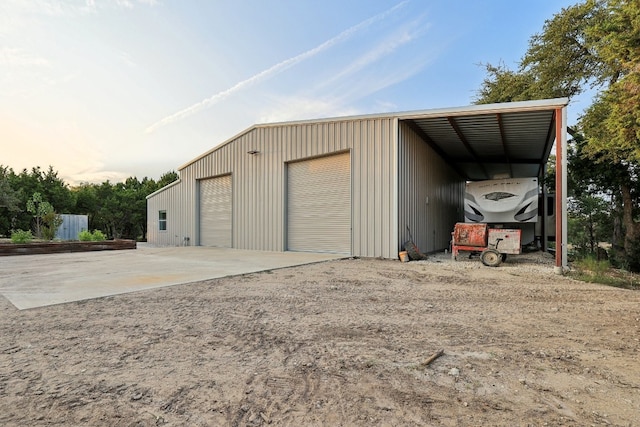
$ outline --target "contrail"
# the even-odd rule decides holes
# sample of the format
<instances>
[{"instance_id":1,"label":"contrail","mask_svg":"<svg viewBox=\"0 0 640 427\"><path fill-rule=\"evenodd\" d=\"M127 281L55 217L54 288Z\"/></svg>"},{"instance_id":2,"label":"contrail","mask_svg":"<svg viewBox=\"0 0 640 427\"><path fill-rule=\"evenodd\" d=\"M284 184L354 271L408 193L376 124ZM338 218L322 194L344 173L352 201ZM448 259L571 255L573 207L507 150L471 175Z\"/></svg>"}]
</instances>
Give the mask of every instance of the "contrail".
<instances>
[{"instance_id":1,"label":"contrail","mask_svg":"<svg viewBox=\"0 0 640 427\"><path fill-rule=\"evenodd\" d=\"M387 39L370 51L358 58L346 68L322 84L321 87L330 85L340 80L344 77L352 74L364 68L386 56L394 52L400 47L414 40L425 32L428 26L424 25L421 18L407 24L399 33Z\"/></svg>"},{"instance_id":2,"label":"contrail","mask_svg":"<svg viewBox=\"0 0 640 427\"><path fill-rule=\"evenodd\" d=\"M405 5L410 0L406 0L391 8L362 22L351 27L314 48L293 57L285 60L242 81L229 88L193 105L175 113L160 120L145 129L145 133L151 133L164 126L192 115L224 99L230 95L258 82L280 73L289 68L324 51L337 44L347 39L357 32L385 18L389 15Z\"/></svg>"}]
</instances>

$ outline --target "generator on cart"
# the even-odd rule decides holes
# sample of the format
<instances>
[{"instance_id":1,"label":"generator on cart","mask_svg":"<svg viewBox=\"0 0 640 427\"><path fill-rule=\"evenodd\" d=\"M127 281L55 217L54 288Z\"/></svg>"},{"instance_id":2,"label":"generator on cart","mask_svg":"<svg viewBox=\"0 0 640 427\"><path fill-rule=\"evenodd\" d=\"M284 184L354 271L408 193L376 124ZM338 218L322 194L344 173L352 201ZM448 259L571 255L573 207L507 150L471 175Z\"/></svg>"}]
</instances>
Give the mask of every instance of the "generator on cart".
<instances>
[{"instance_id":1,"label":"generator on cart","mask_svg":"<svg viewBox=\"0 0 640 427\"><path fill-rule=\"evenodd\" d=\"M496 267L506 260L507 254L521 254L521 229L513 229L491 228L485 223L456 223L452 236L452 258L456 261L460 251L475 253L480 253L480 259L485 266Z\"/></svg>"}]
</instances>

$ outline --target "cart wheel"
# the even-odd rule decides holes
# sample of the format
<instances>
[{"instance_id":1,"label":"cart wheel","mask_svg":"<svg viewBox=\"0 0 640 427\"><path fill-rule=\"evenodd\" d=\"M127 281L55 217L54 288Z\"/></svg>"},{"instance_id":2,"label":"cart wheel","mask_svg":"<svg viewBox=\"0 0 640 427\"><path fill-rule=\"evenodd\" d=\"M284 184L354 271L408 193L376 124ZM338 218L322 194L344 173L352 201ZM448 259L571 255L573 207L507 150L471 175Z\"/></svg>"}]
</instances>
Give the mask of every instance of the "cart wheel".
<instances>
[{"instance_id":1,"label":"cart wheel","mask_svg":"<svg viewBox=\"0 0 640 427\"><path fill-rule=\"evenodd\" d=\"M484 265L492 267L497 267L502 261L502 256L497 250L493 249L486 249L481 253L480 258Z\"/></svg>"}]
</instances>

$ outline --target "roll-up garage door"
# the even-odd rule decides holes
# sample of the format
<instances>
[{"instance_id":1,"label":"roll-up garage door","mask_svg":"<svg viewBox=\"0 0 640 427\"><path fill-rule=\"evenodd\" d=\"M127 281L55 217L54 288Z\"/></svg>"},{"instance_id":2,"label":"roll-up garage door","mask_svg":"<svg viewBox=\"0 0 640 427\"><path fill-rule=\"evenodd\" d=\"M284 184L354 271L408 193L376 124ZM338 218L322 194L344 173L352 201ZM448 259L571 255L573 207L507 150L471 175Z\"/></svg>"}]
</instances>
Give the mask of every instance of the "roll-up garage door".
<instances>
[{"instance_id":1,"label":"roll-up garage door","mask_svg":"<svg viewBox=\"0 0 640 427\"><path fill-rule=\"evenodd\" d=\"M336 155L291 163L288 166L288 230L288 250L347 254L351 254L351 188L350 157L349 153Z\"/></svg>"},{"instance_id":2,"label":"roll-up garage door","mask_svg":"<svg viewBox=\"0 0 640 427\"><path fill-rule=\"evenodd\" d=\"M232 196L231 175L224 176L200 180L200 246L232 247Z\"/></svg>"}]
</instances>

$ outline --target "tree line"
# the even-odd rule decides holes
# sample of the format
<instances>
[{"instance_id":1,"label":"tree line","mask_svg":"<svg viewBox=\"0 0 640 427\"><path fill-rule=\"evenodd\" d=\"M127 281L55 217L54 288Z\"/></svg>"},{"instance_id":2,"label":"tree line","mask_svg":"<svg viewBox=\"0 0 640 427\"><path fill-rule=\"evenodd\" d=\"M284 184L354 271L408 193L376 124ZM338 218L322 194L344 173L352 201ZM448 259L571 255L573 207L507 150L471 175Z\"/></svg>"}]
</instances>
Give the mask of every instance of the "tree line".
<instances>
[{"instance_id":1,"label":"tree line","mask_svg":"<svg viewBox=\"0 0 640 427\"><path fill-rule=\"evenodd\" d=\"M147 223L146 196L178 179L177 173L173 171L163 174L158 181L145 177L141 180L135 177L129 177L124 182L114 183L106 181L99 184L85 183L75 186L68 186L51 165L46 171L37 166L30 170L24 169L19 173L8 167L0 165L0 236L9 236L13 230L34 230L38 235L39 221L45 216L39 216L38 212L46 214L49 209L46 204L51 205L51 210L57 214L80 214L88 216L88 225L90 230L100 230L109 238L146 239Z\"/></svg>"},{"instance_id":2,"label":"tree line","mask_svg":"<svg viewBox=\"0 0 640 427\"><path fill-rule=\"evenodd\" d=\"M569 240L585 253L596 251L599 242L612 242L612 259L618 266L640 272L640 8L636 0L585 0L562 10L546 21L541 31L530 38L529 45L516 69L511 69L502 64L485 64L487 75L476 95L477 104L563 97L572 99L591 88L598 92L590 105L570 132L568 167L569 179Z\"/></svg>"}]
</instances>

